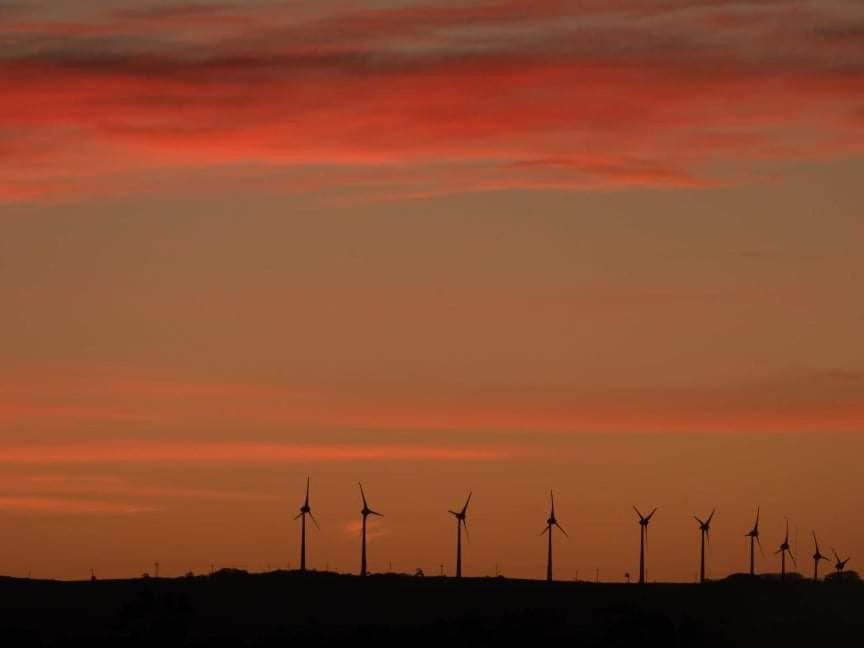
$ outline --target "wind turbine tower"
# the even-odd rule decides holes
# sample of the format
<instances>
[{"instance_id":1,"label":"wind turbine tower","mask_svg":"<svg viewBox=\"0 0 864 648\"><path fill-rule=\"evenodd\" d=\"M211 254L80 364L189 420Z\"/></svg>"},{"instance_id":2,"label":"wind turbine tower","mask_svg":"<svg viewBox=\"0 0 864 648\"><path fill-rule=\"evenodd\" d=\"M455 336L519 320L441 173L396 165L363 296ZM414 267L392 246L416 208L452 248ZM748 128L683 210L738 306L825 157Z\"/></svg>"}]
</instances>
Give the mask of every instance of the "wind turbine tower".
<instances>
[{"instance_id":1,"label":"wind turbine tower","mask_svg":"<svg viewBox=\"0 0 864 648\"><path fill-rule=\"evenodd\" d=\"M470 492L462 509L459 511L448 510L448 512L456 518L457 524L457 539L456 562L456 577L461 579L462 573L462 544L461 535L462 527L464 526L466 534L470 542L470 536L467 524L467 510L473 494Z\"/></svg>"},{"instance_id":2,"label":"wind turbine tower","mask_svg":"<svg viewBox=\"0 0 864 648\"><path fill-rule=\"evenodd\" d=\"M317 522L312 514L309 502L310 481L307 476L305 499L295 519L301 519L301 540L300 563L300 572L306 572L306 516L308 515L317 528L320 528Z\"/></svg>"},{"instance_id":3,"label":"wind turbine tower","mask_svg":"<svg viewBox=\"0 0 864 648\"><path fill-rule=\"evenodd\" d=\"M789 523L787 518L786 527L786 533L783 542L775 553L781 555L781 580L785 580L786 568L786 557L787 553L792 560L794 565L797 566L797 562L792 554L789 542Z\"/></svg>"},{"instance_id":4,"label":"wind turbine tower","mask_svg":"<svg viewBox=\"0 0 864 648\"><path fill-rule=\"evenodd\" d=\"M569 537L565 530L559 524L555 515L554 494L550 490L550 500L551 504L550 515L546 522L546 528L542 531L540 535L547 534L547 561L546 580L550 583L553 579L553 542L552 540L553 530L556 526L566 537Z\"/></svg>"},{"instance_id":5,"label":"wind turbine tower","mask_svg":"<svg viewBox=\"0 0 864 648\"><path fill-rule=\"evenodd\" d=\"M634 506L634 510L637 514L639 518L640 530L640 554L639 577L639 584L644 584L646 579L645 556L648 533L648 527L652 518L658 509L654 508L647 516L643 516L639 510Z\"/></svg>"},{"instance_id":6,"label":"wind turbine tower","mask_svg":"<svg viewBox=\"0 0 864 648\"><path fill-rule=\"evenodd\" d=\"M815 552L812 557L814 561L814 581L819 581L819 563L824 560L827 561L829 558L821 554L816 535L814 530L813 532L813 536L815 548Z\"/></svg>"},{"instance_id":7,"label":"wind turbine tower","mask_svg":"<svg viewBox=\"0 0 864 648\"><path fill-rule=\"evenodd\" d=\"M755 576L755 545L758 544L760 549L760 554L762 551L762 546L759 538L760 534L759 530L760 514L760 508L757 508L756 519L753 528L745 535L750 538L750 570L749 572L751 576Z\"/></svg>"},{"instance_id":8,"label":"wind turbine tower","mask_svg":"<svg viewBox=\"0 0 864 648\"><path fill-rule=\"evenodd\" d=\"M710 526L714 516L716 509L714 509L705 521L702 520L698 517L694 516L694 518L697 522L699 524L701 541L700 548L700 583L704 583L706 578L706 555L705 551L706 547L706 540L710 541Z\"/></svg>"},{"instance_id":9,"label":"wind turbine tower","mask_svg":"<svg viewBox=\"0 0 864 648\"><path fill-rule=\"evenodd\" d=\"M361 561L361 567L360 576L367 576L367 541L366 537L367 529L367 518L371 515L383 517L381 513L373 510L369 507L366 499L362 484L358 482L360 489L363 506L361 511L362 521Z\"/></svg>"}]
</instances>

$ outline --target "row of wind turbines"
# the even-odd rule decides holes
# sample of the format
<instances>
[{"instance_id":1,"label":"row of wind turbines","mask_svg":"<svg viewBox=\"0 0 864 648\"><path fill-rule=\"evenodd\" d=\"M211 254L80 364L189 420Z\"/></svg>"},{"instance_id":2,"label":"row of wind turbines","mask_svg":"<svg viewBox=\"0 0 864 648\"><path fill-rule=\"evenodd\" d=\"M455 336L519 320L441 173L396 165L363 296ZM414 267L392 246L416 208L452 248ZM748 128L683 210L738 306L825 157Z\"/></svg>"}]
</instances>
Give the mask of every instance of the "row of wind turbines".
<instances>
[{"instance_id":1,"label":"row of wind turbines","mask_svg":"<svg viewBox=\"0 0 864 648\"><path fill-rule=\"evenodd\" d=\"M550 491L550 512L541 535L547 535L547 555L546 580L551 582L553 578L553 534L555 529L570 537L558 521L555 512L554 492ZM470 538L467 522L467 515L472 496L471 491L461 509L447 511L456 519L456 578L462 578L462 530ZM307 477L304 501L294 519L301 521L300 570L306 572L306 516L320 529L310 507L310 481ZM640 528L639 571L638 583L646 583L646 555L649 526L658 508L645 515L634 505ZM362 483L358 483L362 502L361 517L361 557L360 576L367 576L367 520L369 516L384 516L369 506ZM699 581L703 584L706 580L706 546L710 541L710 532L716 508L704 519L694 516L700 532L700 562ZM761 509L757 508L756 516L753 528L744 535L749 538L749 575L756 577L756 562L755 549L757 544L763 555L759 529ZM785 580L787 554L797 568L797 562L791 550L789 539L789 523L787 519L785 537L774 555L780 555L781 567L780 577ZM814 564L813 579L818 582L820 563L830 559L821 553L815 530L813 536L815 552L812 557ZM843 559L832 549L835 560L835 569L838 574L844 572L850 558Z\"/></svg>"}]
</instances>

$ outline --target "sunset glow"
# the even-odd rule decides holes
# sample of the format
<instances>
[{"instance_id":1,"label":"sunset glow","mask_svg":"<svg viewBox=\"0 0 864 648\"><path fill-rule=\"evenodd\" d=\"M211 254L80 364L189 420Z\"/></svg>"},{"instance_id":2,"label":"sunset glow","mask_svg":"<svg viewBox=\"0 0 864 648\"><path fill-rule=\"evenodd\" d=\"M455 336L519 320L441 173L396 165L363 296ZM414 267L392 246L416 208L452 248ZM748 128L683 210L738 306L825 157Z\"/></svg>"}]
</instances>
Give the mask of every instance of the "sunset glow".
<instances>
[{"instance_id":1,"label":"sunset glow","mask_svg":"<svg viewBox=\"0 0 864 648\"><path fill-rule=\"evenodd\" d=\"M803 544L813 529L851 555L864 555L864 523L857 514L864 443L864 217L864 5L856 0L330 0L264 1L96 0L84 3L0 2L0 522L0 574L85 578L92 566L107 575L136 575L157 559L174 575L220 563L250 568L296 563L298 532L294 521L308 475L321 526L309 539L312 565L356 572L361 478L386 516L375 521L372 571L452 568L450 509L476 493L465 573L542 577L542 526L550 487L559 495L561 523L574 535L558 554L562 579L600 569L614 581L633 571L638 529L630 506L661 507L652 534L655 571L666 580L690 580L698 538L691 517L717 508L714 566L720 573L743 569L747 526L760 504L772 535L789 516Z\"/></svg>"}]
</instances>

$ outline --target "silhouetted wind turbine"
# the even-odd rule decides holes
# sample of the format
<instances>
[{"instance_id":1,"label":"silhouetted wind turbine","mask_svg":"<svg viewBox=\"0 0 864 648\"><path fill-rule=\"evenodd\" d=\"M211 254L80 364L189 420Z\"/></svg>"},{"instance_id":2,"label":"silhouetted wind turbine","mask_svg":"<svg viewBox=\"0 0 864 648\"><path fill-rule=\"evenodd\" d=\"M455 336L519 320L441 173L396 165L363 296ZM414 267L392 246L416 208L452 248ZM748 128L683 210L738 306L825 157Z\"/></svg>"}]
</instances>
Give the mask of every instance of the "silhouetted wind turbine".
<instances>
[{"instance_id":1,"label":"silhouetted wind turbine","mask_svg":"<svg viewBox=\"0 0 864 648\"><path fill-rule=\"evenodd\" d=\"M755 577L755 544L759 544L760 554L764 554L759 536L760 508L757 508L756 519L753 528L745 535L750 538L750 575Z\"/></svg>"},{"instance_id":2,"label":"silhouetted wind turbine","mask_svg":"<svg viewBox=\"0 0 864 648\"><path fill-rule=\"evenodd\" d=\"M693 516L699 525L700 529L701 542L700 549L700 583L704 583L706 571L705 551L706 539L710 542L710 526L716 510L715 508L704 522L699 517Z\"/></svg>"},{"instance_id":3,"label":"silhouetted wind turbine","mask_svg":"<svg viewBox=\"0 0 864 648\"><path fill-rule=\"evenodd\" d=\"M847 557L845 560L841 560L839 556L836 551L832 548L832 552L834 555L836 560L835 567L837 574L842 573L845 569L846 564L849 562L850 558Z\"/></svg>"},{"instance_id":4,"label":"silhouetted wind turbine","mask_svg":"<svg viewBox=\"0 0 864 648\"><path fill-rule=\"evenodd\" d=\"M815 552L812 557L814 561L814 582L819 580L818 574L819 566L820 561L825 560L826 562L829 558L821 554L816 535L814 530L813 532L813 536L815 548Z\"/></svg>"},{"instance_id":5,"label":"silhouetted wind turbine","mask_svg":"<svg viewBox=\"0 0 864 648\"><path fill-rule=\"evenodd\" d=\"M560 525L557 520L555 514L554 495L550 489L550 500L551 504L550 515L546 522L546 527L539 535L548 534L547 567L547 581L551 582L553 579L553 545L552 538L553 530L556 526L566 537L569 537L565 530Z\"/></svg>"},{"instance_id":6,"label":"silhouetted wind turbine","mask_svg":"<svg viewBox=\"0 0 864 648\"><path fill-rule=\"evenodd\" d=\"M379 512L373 510L368 506L364 491L361 483L358 482L360 489L363 506L361 511L362 521L361 564L361 569L360 576L367 576L367 560L366 541L367 519L369 515L382 516Z\"/></svg>"},{"instance_id":7,"label":"silhouetted wind turbine","mask_svg":"<svg viewBox=\"0 0 864 648\"><path fill-rule=\"evenodd\" d=\"M645 554L647 542L648 530L648 526L657 509L655 507L648 516L643 516L639 510L639 509L634 506L634 510L637 514L639 518L640 530L640 555L639 578L639 584L644 584L646 575L645 564Z\"/></svg>"},{"instance_id":8,"label":"silhouetted wind turbine","mask_svg":"<svg viewBox=\"0 0 864 648\"><path fill-rule=\"evenodd\" d=\"M462 509L458 512L451 510L447 511L457 519L457 541L456 564L456 577L460 579L462 574L461 563L462 544L461 537L462 526L464 526L466 534L470 542L470 535L468 529L466 517L467 517L467 511L472 495L470 491L468 497Z\"/></svg>"},{"instance_id":9,"label":"silhouetted wind turbine","mask_svg":"<svg viewBox=\"0 0 864 648\"><path fill-rule=\"evenodd\" d=\"M786 563L785 559L787 553L792 560L794 565L797 566L797 562L794 557L791 551L789 541L789 523L787 518L786 525L786 533L783 542L775 553L776 554L781 554L781 579L785 579L786 567Z\"/></svg>"},{"instance_id":10,"label":"silhouetted wind turbine","mask_svg":"<svg viewBox=\"0 0 864 648\"><path fill-rule=\"evenodd\" d=\"M295 519L301 519L301 542L300 565L300 571L306 572L306 516L308 515L318 529L320 527L312 514L309 499L310 481L307 476L306 492L303 504L300 508L298 514Z\"/></svg>"}]
</instances>

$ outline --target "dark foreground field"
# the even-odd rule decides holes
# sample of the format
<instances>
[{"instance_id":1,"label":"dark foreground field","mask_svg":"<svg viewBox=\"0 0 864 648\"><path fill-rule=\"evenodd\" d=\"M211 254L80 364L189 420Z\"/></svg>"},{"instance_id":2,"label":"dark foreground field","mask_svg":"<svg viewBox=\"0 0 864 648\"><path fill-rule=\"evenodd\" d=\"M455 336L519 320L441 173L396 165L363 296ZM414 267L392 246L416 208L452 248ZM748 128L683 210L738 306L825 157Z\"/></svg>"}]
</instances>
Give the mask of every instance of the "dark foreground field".
<instances>
[{"instance_id":1,"label":"dark foreground field","mask_svg":"<svg viewBox=\"0 0 864 648\"><path fill-rule=\"evenodd\" d=\"M375 645L434 646L536 645L547 640L573 646L632 646L638 640L662 646L860 646L864 637L864 586L859 583L765 582L720 582L703 585L610 585L586 583L547 583L498 579L452 579L374 576L365 579L349 576L276 572L254 575L220 573L209 577L78 582L32 581L0 578L0 646L254 646Z\"/></svg>"}]
</instances>

